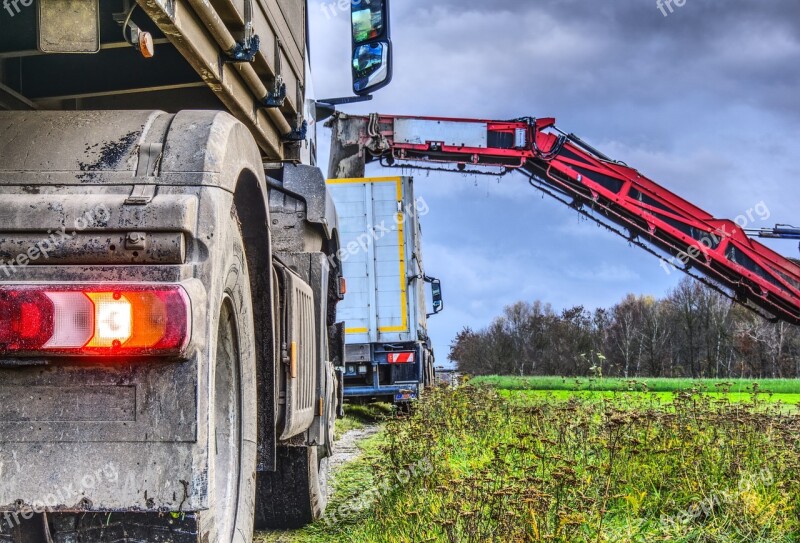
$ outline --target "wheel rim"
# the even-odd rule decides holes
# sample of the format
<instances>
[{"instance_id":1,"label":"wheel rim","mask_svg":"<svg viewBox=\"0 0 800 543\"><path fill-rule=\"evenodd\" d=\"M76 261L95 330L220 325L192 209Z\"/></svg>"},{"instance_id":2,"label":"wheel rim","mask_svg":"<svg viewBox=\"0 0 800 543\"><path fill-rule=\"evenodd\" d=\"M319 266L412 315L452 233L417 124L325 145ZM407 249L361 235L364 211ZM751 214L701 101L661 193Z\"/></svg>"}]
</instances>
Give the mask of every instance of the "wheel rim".
<instances>
[{"instance_id":1,"label":"wheel rim","mask_svg":"<svg viewBox=\"0 0 800 543\"><path fill-rule=\"evenodd\" d=\"M214 383L214 439L215 513L220 543L232 541L238 506L238 489L240 476L241 404L240 371L240 361L235 318L230 306L230 301L226 301L221 312L218 333Z\"/></svg>"}]
</instances>

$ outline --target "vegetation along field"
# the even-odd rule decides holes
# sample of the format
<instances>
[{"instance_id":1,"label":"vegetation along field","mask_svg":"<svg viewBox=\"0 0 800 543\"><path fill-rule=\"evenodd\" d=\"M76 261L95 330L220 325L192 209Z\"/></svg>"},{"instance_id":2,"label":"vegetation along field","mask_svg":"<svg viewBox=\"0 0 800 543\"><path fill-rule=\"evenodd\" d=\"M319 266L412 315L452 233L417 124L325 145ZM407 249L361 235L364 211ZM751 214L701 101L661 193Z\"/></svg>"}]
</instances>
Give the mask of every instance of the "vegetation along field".
<instances>
[{"instance_id":1,"label":"vegetation along field","mask_svg":"<svg viewBox=\"0 0 800 543\"><path fill-rule=\"evenodd\" d=\"M563 380L559 378L484 378L455 389L440 388L426 397L409 417L389 417L382 432L362 445L365 454L338 472L328 520L297 533L263 535L261 541L314 542L535 542L800 542L800 410L783 404L780 396L800 393L798 383L790 381L734 382L647 380L646 384L622 380ZM605 395L581 396L577 389Z\"/></svg>"}]
</instances>

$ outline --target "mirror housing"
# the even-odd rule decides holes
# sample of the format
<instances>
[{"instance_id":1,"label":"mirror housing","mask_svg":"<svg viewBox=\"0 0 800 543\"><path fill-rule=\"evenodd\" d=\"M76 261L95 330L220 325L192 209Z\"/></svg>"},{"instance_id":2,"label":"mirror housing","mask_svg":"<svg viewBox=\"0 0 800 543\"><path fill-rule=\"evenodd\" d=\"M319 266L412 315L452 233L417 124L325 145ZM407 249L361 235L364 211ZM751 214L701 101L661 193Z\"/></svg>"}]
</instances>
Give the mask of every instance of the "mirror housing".
<instances>
[{"instance_id":1,"label":"mirror housing","mask_svg":"<svg viewBox=\"0 0 800 543\"><path fill-rule=\"evenodd\" d=\"M425 282L431 284L433 307L433 312L427 315L428 318L439 313L444 310L444 305L441 284L441 280L426 276L424 278Z\"/></svg>"},{"instance_id":2,"label":"mirror housing","mask_svg":"<svg viewBox=\"0 0 800 543\"><path fill-rule=\"evenodd\" d=\"M389 0L352 0L351 5L352 53L352 66L353 92L359 96L365 96L390 85L393 75L392 48L390 26Z\"/></svg>"}]
</instances>

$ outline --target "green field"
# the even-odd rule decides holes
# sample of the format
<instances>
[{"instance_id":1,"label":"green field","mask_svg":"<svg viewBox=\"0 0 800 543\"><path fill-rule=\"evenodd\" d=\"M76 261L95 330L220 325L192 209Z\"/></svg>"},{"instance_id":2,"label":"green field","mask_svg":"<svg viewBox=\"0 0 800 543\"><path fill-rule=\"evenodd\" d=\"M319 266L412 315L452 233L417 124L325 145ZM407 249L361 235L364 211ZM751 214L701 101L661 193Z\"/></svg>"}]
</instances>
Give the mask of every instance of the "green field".
<instances>
[{"instance_id":1,"label":"green field","mask_svg":"<svg viewBox=\"0 0 800 543\"><path fill-rule=\"evenodd\" d=\"M272 535L260 541L384 543L450 542L609 542L784 543L800 541L800 413L774 401L775 396L799 394L789 381L760 382L756 388L717 387L715 382L649 380L647 387L667 389L648 393L621 380L592 381L574 392L563 387L561 378L529 380L502 378L494 382L502 387L486 386L487 379L475 380L457 389L440 389L424 398L410 417L389 419L382 433L365 444L365 455L339 472L329 520L293 534ZM545 382L552 390L530 389ZM761 393L769 388L781 393Z\"/></svg>"},{"instance_id":2,"label":"green field","mask_svg":"<svg viewBox=\"0 0 800 543\"><path fill-rule=\"evenodd\" d=\"M702 379L698 380L686 379L650 378L625 379L621 378L595 378L535 377L487 376L473 379L472 384L488 384L498 389L513 390L550 390L575 391L579 390L600 391L624 391L639 390L653 392L687 391L694 389L706 392L719 392L723 390L739 393L748 393L757 388L758 392L780 394L800 394L800 380L780 379L757 380L739 379Z\"/></svg>"}]
</instances>

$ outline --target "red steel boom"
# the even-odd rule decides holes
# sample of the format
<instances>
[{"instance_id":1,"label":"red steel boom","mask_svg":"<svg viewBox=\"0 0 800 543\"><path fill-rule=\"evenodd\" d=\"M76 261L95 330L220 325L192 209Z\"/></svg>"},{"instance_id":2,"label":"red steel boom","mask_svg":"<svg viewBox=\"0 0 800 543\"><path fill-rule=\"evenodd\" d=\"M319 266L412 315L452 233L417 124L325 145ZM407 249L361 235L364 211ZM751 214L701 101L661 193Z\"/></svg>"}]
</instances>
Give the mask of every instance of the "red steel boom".
<instances>
[{"instance_id":1,"label":"red steel boom","mask_svg":"<svg viewBox=\"0 0 800 543\"><path fill-rule=\"evenodd\" d=\"M455 165L458 171L498 174L519 171L526 175L532 185L666 260L654 247L667 253L682 270L718 288L741 303L763 310L770 317L800 325L800 267L796 261L783 256L749 237L735 221L719 219L664 188L623 163L612 160L573 135L558 131L553 118L500 121L373 115L362 120L365 128L359 135L361 148L367 151L369 160L378 159L385 165L411 167L406 161ZM499 172L486 171L492 168L502 168Z\"/></svg>"}]
</instances>

